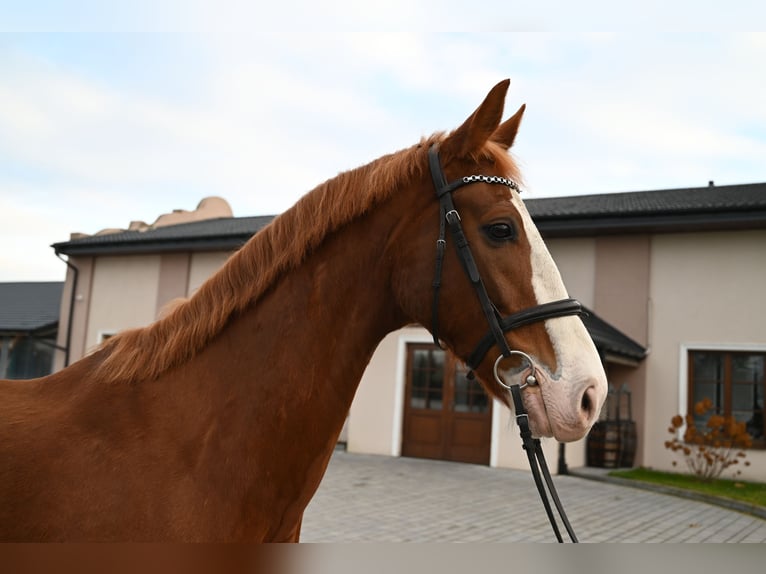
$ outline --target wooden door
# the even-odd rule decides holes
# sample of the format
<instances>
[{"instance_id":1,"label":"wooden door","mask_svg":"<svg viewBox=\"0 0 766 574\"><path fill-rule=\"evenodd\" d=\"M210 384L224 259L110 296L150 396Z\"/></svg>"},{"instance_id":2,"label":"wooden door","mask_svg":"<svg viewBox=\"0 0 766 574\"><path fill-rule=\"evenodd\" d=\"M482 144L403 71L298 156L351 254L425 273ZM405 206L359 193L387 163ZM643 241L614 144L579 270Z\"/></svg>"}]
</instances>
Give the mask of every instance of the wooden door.
<instances>
[{"instance_id":1,"label":"wooden door","mask_svg":"<svg viewBox=\"0 0 766 574\"><path fill-rule=\"evenodd\" d=\"M407 375L404 413L402 455L407 456L448 460L481 464L489 464L491 436L491 401L478 382L466 378L467 369L450 354L433 345L425 344L410 344L407 348Z\"/></svg>"}]
</instances>

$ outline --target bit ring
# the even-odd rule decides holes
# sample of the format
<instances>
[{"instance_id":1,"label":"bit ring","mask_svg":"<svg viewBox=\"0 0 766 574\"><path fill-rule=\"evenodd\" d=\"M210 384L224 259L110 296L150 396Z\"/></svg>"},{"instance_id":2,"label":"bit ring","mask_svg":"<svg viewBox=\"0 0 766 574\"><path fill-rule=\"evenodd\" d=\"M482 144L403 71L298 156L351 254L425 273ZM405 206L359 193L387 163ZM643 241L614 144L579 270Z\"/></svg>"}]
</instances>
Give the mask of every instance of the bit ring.
<instances>
[{"instance_id":1,"label":"bit ring","mask_svg":"<svg viewBox=\"0 0 766 574\"><path fill-rule=\"evenodd\" d=\"M536 370L535 365L530 356L523 352L515 350L511 350L510 355L518 355L527 361L532 372L526 378L525 382L518 387L522 389L528 386L536 386L538 383L537 379L535 375ZM495 362L493 369L494 376L497 383L510 391L511 386L507 385L501 378L498 373L498 367L501 360L507 357L500 355Z\"/></svg>"}]
</instances>

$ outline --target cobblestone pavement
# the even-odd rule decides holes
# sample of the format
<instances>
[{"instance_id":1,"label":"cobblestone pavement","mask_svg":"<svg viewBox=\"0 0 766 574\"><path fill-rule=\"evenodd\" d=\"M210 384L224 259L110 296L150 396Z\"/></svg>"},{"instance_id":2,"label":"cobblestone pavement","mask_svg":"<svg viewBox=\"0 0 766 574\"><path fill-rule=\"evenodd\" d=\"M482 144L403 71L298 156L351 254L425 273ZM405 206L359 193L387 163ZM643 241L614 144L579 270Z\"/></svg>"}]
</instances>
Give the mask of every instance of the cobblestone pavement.
<instances>
[{"instance_id":1,"label":"cobblestone pavement","mask_svg":"<svg viewBox=\"0 0 766 574\"><path fill-rule=\"evenodd\" d=\"M323 481L304 515L301 542L554 542L555 538L529 472L431 460L352 454L336 450ZM571 523L581 542L766 542L766 520L708 504L618 485L568 476L555 476L554 480Z\"/></svg>"}]
</instances>

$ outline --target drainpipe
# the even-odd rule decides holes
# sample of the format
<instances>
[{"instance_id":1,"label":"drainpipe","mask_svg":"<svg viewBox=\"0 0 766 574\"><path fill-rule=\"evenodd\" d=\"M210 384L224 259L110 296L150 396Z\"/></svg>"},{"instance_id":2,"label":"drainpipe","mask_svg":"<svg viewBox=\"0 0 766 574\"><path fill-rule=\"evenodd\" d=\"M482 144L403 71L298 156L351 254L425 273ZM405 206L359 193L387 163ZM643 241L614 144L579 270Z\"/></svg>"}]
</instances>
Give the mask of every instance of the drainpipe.
<instances>
[{"instance_id":1,"label":"drainpipe","mask_svg":"<svg viewBox=\"0 0 766 574\"><path fill-rule=\"evenodd\" d=\"M72 329L73 321L75 300L78 281L78 268L69 262L68 259L64 259L58 251L55 251L55 255L66 264L68 268L72 270L73 274L73 282L70 297L70 305L68 317L66 340L64 352L65 354L64 363L64 367L69 366Z\"/></svg>"}]
</instances>

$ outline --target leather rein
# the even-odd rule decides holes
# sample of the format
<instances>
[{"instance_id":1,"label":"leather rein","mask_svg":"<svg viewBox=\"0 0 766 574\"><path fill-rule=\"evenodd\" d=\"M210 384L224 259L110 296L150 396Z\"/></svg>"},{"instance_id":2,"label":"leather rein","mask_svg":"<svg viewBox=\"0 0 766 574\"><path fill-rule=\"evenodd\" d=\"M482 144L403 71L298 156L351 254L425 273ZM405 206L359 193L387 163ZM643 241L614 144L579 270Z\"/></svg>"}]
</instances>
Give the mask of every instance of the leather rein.
<instances>
[{"instance_id":1,"label":"leather rein","mask_svg":"<svg viewBox=\"0 0 766 574\"><path fill-rule=\"evenodd\" d=\"M509 331L531 323L559 317L585 314L581 305L576 299L564 299L538 305L504 317L490 299L482 280L461 223L461 219L453 201L452 193L463 186L479 183L503 185L520 192L518 185L512 180L498 176L470 175L448 182L441 166L437 144L432 144L428 151L430 172L440 206L440 219L439 236L436 243L436 256L435 275L433 283L432 332L435 344L442 348L438 333L439 297L443 263L446 246L446 226L450 230L460 262L477 295L484 315L489 326L489 332L479 342L466 363L470 370L468 378L473 378L472 371L477 368L493 345L497 345L501 353L494 365L495 380L510 392L513 400L516 420L537 488L558 542L563 540L546 492L547 488L572 542L578 542L559 499L538 438L534 438L529 426L529 418L521 397L521 391L524 387L537 385L536 368L531 358L523 352L511 349L504 334ZM506 385L498 374L497 368L501 360L515 355L520 356L528 362L531 373L522 384Z\"/></svg>"}]
</instances>

